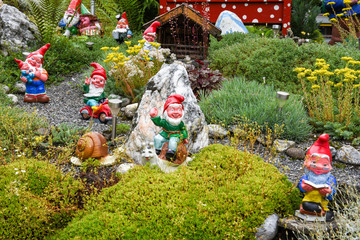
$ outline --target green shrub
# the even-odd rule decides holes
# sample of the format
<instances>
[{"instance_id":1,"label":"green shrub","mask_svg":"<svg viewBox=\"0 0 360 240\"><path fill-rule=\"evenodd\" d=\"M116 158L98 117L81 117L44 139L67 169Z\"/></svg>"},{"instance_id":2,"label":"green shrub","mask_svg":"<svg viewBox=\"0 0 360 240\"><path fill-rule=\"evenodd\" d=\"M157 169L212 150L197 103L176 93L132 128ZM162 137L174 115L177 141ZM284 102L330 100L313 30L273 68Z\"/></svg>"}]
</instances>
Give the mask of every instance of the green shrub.
<instances>
[{"instance_id":1,"label":"green shrub","mask_svg":"<svg viewBox=\"0 0 360 240\"><path fill-rule=\"evenodd\" d=\"M65 226L79 209L78 206L81 199L82 185L71 177L66 176L52 165L46 162L23 158L22 160L0 168L0 230L2 239L43 239L47 236L51 235L56 230Z\"/></svg>"},{"instance_id":2,"label":"green shrub","mask_svg":"<svg viewBox=\"0 0 360 240\"><path fill-rule=\"evenodd\" d=\"M345 65L340 59L344 56L348 56L356 59L360 59L360 53L356 48L344 47L342 45L332 46L325 44L310 43L299 46L290 39L262 38L256 38L249 36L238 43L220 48L214 51L211 50L214 41L211 42L209 57L211 61L211 65L213 69L218 69L226 76L244 75L249 80L254 80L261 83L265 82L266 84L273 85L275 89L295 93L302 93L300 81L298 80L296 75L293 71L294 68L300 66L307 68L314 66L317 58L323 58L333 68L339 68Z\"/></svg>"},{"instance_id":3,"label":"green shrub","mask_svg":"<svg viewBox=\"0 0 360 240\"><path fill-rule=\"evenodd\" d=\"M85 131L85 129L81 127L76 127L78 126L71 124L63 123L56 127L52 126L51 132L52 134L52 143L56 144L57 145L71 145L72 143L76 143L81 136Z\"/></svg>"},{"instance_id":4,"label":"green shrub","mask_svg":"<svg viewBox=\"0 0 360 240\"><path fill-rule=\"evenodd\" d=\"M207 96L201 96L201 100L199 104L205 116L207 122L220 122L227 126L235 123L236 117L245 117L261 126L267 125L272 129L276 124L280 125L284 124L284 132L282 136L288 139L300 141L306 139L311 130L306 113L301 100L298 96L291 95L285 106L279 112L276 98L276 94L273 87L261 85L254 81L247 82L241 77L237 77L223 82L222 89L213 91Z\"/></svg>"},{"instance_id":5,"label":"green shrub","mask_svg":"<svg viewBox=\"0 0 360 240\"><path fill-rule=\"evenodd\" d=\"M1 104L0 107L1 114L0 115L0 165L8 163L14 159L19 155L27 154L31 154L32 149L35 147L37 141L36 138L36 130L47 125L44 119L40 118L34 113L28 113L23 111L19 108Z\"/></svg>"},{"instance_id":6,"label":"green shrub","mask_svg":"<svg viewBox=\"0 0 360 240\"><path fill-rule=\"evenodd\" d=\"M249 239L254 238L254 233L267 216L275 212L282 214L292 214L301 199L299 192L296 188L291 190L292 184L273 165L265 163L262 159L248 153L241 152L230 147L221 145L211 145L201 151L188 166L170 174L165 174L160 171L140 166L133 169L126 174L120 176L120 182L116 185L105 190L86 207L86 212L77 217L63 230L53 238L58 239L80 238L93 239L221 239L227 238L242 239Z\"/></svg>"},{"instance_id":7,"label":"green shrub","mask_svg":"<svg viewBox=\"0 0 360 240\"><path fill-rule=\"evenodd\" d=\"M16 53L10 52L8 56L4 56L0 54L0 83L10 86L9 87L11 90L17 81L20 81L20 71L17 64L14 59L17 58L17 59L21 59L23 58L22 53Z\"/></svg>"}]
</instances>

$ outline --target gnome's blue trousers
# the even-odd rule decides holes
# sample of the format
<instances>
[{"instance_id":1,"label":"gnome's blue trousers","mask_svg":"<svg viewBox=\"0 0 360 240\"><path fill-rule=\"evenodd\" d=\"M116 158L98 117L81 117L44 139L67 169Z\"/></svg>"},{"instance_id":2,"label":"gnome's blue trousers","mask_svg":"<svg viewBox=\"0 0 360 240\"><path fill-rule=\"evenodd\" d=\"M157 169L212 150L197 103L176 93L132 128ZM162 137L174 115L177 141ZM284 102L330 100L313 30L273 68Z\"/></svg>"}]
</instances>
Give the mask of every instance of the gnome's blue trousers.
<instances>
[{"instance_id":1,"label":"gnome's blue trousers","mask_svg":"<svg viewBox=\"0 0 360 240\"><path fill-rule=\"evenodd\" d=\"M168 139L167 139L163 137L159 134L154 137L154 145L155 149L161 150L164 143L168 141L169 142L168 149L173 151L176 152L178 143L180 142L180 138L176 137L171 137Z\"/></svg>"}]
</instances>

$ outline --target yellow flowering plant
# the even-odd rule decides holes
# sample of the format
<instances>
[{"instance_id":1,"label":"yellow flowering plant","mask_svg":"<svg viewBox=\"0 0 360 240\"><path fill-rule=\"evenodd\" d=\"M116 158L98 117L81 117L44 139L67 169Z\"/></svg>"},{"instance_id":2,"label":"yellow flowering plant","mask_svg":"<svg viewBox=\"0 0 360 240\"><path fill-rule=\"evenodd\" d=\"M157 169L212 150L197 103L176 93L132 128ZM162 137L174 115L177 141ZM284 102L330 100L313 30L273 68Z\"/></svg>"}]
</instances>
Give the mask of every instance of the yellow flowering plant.
<instances>
[{"instance_id":1,"label":"yellow flowering plant","mask_svg":"<svg viewBox=\"0 0 360 240\"><path fill-rule=\"evenodd\" d=\"M360 70L355 69L360 65L360 61L356 61L350 57L342 57L341 59L346 62L345 68L335 69L332 73L329 69L330 65L326 63L324 59L316 59L316 69L314 70L302 68L295 68L294 71L298 73L298 78L300 79L310 117L325 124L328 122L336 122L345 124L346 127L352 122L354 118L360 119L359 93L360 87L359 79L360 75Z\"/></svg>"},{"instance_id":2,"label":"yellow flowering plant","mask_svg":"<svg viewBox=\"0 0 360 240\"><path fill-rule=\"evenodd\" d=\"M105 51L106 59L102 62L106 63L108 68L110 69L109 74L114 77L116 85L120 86L126 96L131 98L132 102L136 102L140 100L145 86L149 79L157 73L166 59L167 55L170 55L170 49L161 49L159 43L150 43L153 47L151 51L145 50L143 49L145 40L139 40L137 45L131 46L131 41L125 41L127 48L126 53L119 52L119 47L106 47L100 48Z\"/></svg>"}]
</instances>

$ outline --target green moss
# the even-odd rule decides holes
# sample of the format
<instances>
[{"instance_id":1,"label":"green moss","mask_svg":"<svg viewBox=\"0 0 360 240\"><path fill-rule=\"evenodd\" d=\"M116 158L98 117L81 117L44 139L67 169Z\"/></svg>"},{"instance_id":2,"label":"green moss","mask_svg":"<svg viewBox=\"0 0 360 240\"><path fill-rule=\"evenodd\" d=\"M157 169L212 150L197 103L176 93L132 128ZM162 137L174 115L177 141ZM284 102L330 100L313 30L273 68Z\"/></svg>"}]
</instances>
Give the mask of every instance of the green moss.
<instances>
[{"instance_id":1,"label":"green moss","mask_svg":"<svg viewBox=\"0 0 360 240\"><path fill-rule=\"evenodd\" d=\"M78 208L79 202L81 198L82 186L79 182L70 177L63 175L54 165L44 162L31 159L13 163L0 168L0 225L1 239L41 239L52 234L55 230L65 227L67 223L71 220Z\"/></svg>"},{"instance_id":2,"label":"green moss","mask_svg":"<svg viewBox=\"0 0 360 240\"><path fill-rule=\"evenodd\" d=\"M73 220L66 228L59 232L54 238L59 239L71 239L75 238L88 239L110 239L114 238L133 239L221 239L228 238L245 239L254 238L253 233L269 214L276 212L282 214L292 214L297 207L301 199L296 188L290 191L292 184L273 166L264 162L259 158L223 145L211 145L201 151L187 167L181 168L176 172L165 174L160 171L140 166L133 169L126 174L119 176L120 180L118 184L103 191L99 196L86 206L86 211Z\"/></svg>"}]
</instances>

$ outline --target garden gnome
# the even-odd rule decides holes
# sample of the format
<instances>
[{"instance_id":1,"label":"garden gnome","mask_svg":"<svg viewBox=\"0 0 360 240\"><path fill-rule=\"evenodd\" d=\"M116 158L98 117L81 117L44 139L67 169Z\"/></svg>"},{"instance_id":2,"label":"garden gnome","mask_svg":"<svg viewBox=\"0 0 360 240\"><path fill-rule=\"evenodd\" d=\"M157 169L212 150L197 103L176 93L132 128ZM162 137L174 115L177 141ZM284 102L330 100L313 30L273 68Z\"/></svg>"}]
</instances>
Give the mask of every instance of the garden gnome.
<instances>
[{"instance_id":1,"label":"garden gnome","mask_svg":"<svg viewBox=\"0 0 360 240\"><path fill-rule=\"evenodd\" d=\"M129 26L128 21L126 16L126 12L124 12L121 17L118 21L117 25L115 29L112 34L113 34L113 38L120 44L125 41L126 38L131 38L133 34L129 28Z\"/></svg>"},{"instance_id":2,"label":"garden gnome","mask_svg":"<svg viewBox=\"0 0 360 240\"><path fill-rule=\"evenodd\" d=\"M104 89L107 78L106 73L104 69L100 64L96 63L91 63L90 65L95 68L92 73L90 78L86 77L85 82L83 86L85 92L84 97L85 97L84 102L84 103L92 108L95 113L98 109L100 105L99 100L106 97L105 96Z\"/></svg>"},{"instance_id":3,"label":"garden gnome","mask_svg":"<svg viewBox=\"0 0 360 240\"><path fill-rule=\"evenodd\" d=\"M152 49L152 44L151 46L150 42L154 42L156 38L156 33L157 27L159 27L161 22L155 21L144 31L143 35L143 39L147 40L145 41L143 49L146 50L151 51Z\"/></svg>"},{"instance_id":4,"label":"garden gnome","mask_svg":"<svg viewBox=\"0 0 360 240\"><path fill-rule=\"evenodd\" d=\"M300 191L304 193L305 196L300 207L300 213L305 215L320 216L325 216L325 221L332 221L334 218L334 213L327 208L327 206L330 199L331 201L335 193L336 183L336 178L329 173L332 168L331 164L332 158L329 146L329 134L322 134L317 140L309 149L306 155L304 164L306 168L305 171L305 175L300 179L299 184Z\"/></svg>"},{"instance_id":5,"label":"garden gnome","mask_svg":"<svg viewBox=\"0 0 360 240\"><path fill-rule=\"evenodd\" d=\"M187 136L188 138L188 133L185 125L182 120L184 115L183 114L184 109L182 103L184 100L184 96L177 94L168 97L164 105L163 112L163 118L159 117L157 108L151 109L150 114L151 119L156 126L162 127L162 131L154 137L154 144L155 150L157 155L160 155L163 146L165 142L168 142L168 150L165 155L167 160L172 160L177 150L178 145L181 140L185 143L188 143Z\"/></svg>"},{"instance_id":6,"label":"garden gnome","mask_svg":"<svg viewBox=\"0 0 360 240\"><path fill-rule=\"evenodd\" d=\"M330 45L334 45L337 42L342 42L341 36L340 34L342 30L337 28L339 27L346 30L348 33L349 29L349 25L355 25L353 26L356 31L357 39L360 35L359 28L359 17L356 15L360 14L360 6L358 0L324 0L324 5L329 14L330 21L334 21L338 23L332 25L332 34L331 39L329 42ZM347 19L350 17L354 18L354 22ZM346 9L349 5L351 9ZM337 15L340 14L341 16Z\"/></svg>"},{"instance_id":7,"label":"garden gnome","mask_svg":"<svg viewBox=\"0 0 360 240\"><path fill-rule=\"evenodd\" d=\"M80 17L80 22L79 27L81 36L82 35L91 36L100 35L101 33L101 27L99 22L98 21L97 16L90 14L82 14Z\"/></svg>"},{"instance_id":8,"label":"garden gnome","mask_svg":"<svg viewBox=\"0 0 360 240\"><path fill-rule=\"evenodd\" d=\"M68 8L65 12L64 16L59 23L59 27L60 27L65 30L64 34L63 35L67 37L70 37L70 35L76 35L77 33L77 26L79 25L80 21L81 9L80 5L82 0L71 0L71 1Z\"/></svg>"},{"instance_id":9,"label":"garden gnome","mask_svg":"<svg viewBox=\"0 0 360 240\"><path fill-rule=\"evenodd\" d=\"M50 46L50 42L42 47L38 50L29 54L24 62L15 58L15 60L18 64L21 71L21 81L25 83L26 89L25 93L24 102L28 102L31 103L36 102L45 103L49 102L49 98L46 93L44 86L48 78L48 74L46 70L42 68L43 60L44 56L46 52Z\"/></svg>"}]
</instances>

